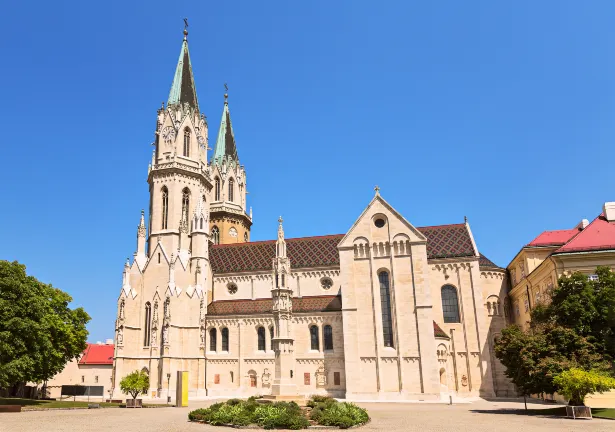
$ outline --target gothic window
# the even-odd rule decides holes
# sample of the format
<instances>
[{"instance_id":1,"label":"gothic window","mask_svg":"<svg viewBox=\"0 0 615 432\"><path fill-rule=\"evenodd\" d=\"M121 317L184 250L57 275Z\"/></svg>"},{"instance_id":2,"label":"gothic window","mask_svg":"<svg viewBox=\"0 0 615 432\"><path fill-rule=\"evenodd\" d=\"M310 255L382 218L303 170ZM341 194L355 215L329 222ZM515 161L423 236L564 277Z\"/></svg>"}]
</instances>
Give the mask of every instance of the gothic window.
<instances>
[{"instance_id":1,"label":"gothic window","mask_svg":"<svg viewBox=\"0 0 615 432\"><path fill-rule=\"evenodd\" d=\"M273 325L272 327L269 328L270 336L270 348L272 352L274 348L273 347L274 329Z\"/></svg>"},{"instance_id":2,"label":"gothic window","mask_svg":"<svg viewBox=\"0 0 615 432\"><path fill-rule=\"evenodd\" d=\"M219 230L217 226L214 226L211 231L212 240L214 244L219 244L220 242L220 234Z\"/></svg>"},{"instance_id":3,"label":"gothic window","mask_svg":"<svg viewBox=\"0 0 615 432\"><path fill-rule=\"evenodd\" d=\"M316 325L312 325L309 329L310 333L311 346L311 350L319 350L319 341L318 328Z\"/></svg>"},{"instance_id":4,"label":"gothic window","mask_svg":"<svg viewBox=\"0 0 615 432\"><path fill-rule=\"evenodd\" d=\"M263 327L258 327L257 331L258 343L258 350L261 351L265 351L266 349L265 332L265 328Z\"/></svg>"},{"instance_id":5,"label":"gothic window","mask_svg":"<svg viewBox=\"0 0 615 432\"><path fill-rule=\"evenodd\" d=\"M162 224L161 229L167 229L168 223L168 190L165 185L162 189Z\"/></svg>"},{"instance_id":6,"label":"gothic window","mask_svg":"<svg viewBox=\"0 0 615 432\"><path fill-rule=\"evenodd\" d=\"M443 313L444 323L459 323L460 319L458 299L457 292L456 288L450 285L446 285L441 288L441 296Z\"/></svg>"},{"instance_id":7,"label":"gothic window","mask_svg":"<svg viewBox=\"0 0 615 432\"><path fill-rule=\"evenodd\" d=\"M332 327L329 325L325 325L324 328L324 350L333 350L333 340Z\"/></svg>"},{"instance_id":8,"label":"gothic window","mask_svg":"<svg viewBox=\"0 0 615 432\"><path fill-rule=\"evenodd\" d=\"M217 332L215 328L211 328L209 332L210 338L210 345L209 349L211 352L215 352L216 351L217 343Z\"/></svg>"},{"instance_id":9,"label":"gothic window","mask_svg":"<svg viewBox=\"0 0 615 432\"><path fill-rule=\"evenodd\" d=\"M220 180L217 176L215 179L215 187L214 191L215 193L214 197L215 196L214 200L217 201L221 200L220 199Z\"/></svg>"},{"instance_id":10,"label":"gothic window","mask_svg":"<svg viewBox=\"0 0 615 432\"><path fill-rule=\"evenodd\" d=\"M188 221L189 215L190 192L188 188L184 188L182 192L182 216L181 216L183 221Z\"/></svg>"},{"instance_id":11,"label":"gothic window","mask_svg":"<svg viewBox=\"0 0 615 432\"><path fill-rule=\"evenodd\" d=\"M229 179L228 188L228 200L231 202L235 201L234 200L234 181L231 177L231 179Z\"/></svg>"},{"instance_id":12,"label":"gothic window","mask_svg":"<svg viewBox=\"0 0 615 432\"><path fill-rule=\"evenodd\" d=\"M151 303L147 302L145 306L145 313L144 334L144 346L147 346L146 347L150 345L151 323Z\"/></svg>"},{"instance_id":13,"label":"gothic window","mask_svg":"<svg viewBox=\"0 0 615 432\"><path fill-rule=\"evenodd\" d=\"M186 158L190 156L190 131L187 127L184 131L184 141L183 154Z\"/></svg>"},{"instance_id":14,"label":"gothic window","mask_svg":"<svg viewBox=\"0 0 615 432\"><path fill-rule=\"evenodd\" d=\"M244 232L244 241L247 242L248 242L248 236L247 232Z\"/></svg>"},{"instance_id":15,"label":"gothic window","mask_svg":"<svg viewBox=\"0 0 615 432\"><path fill-rule=\"evenodd\" d=\"M380 285L380 295L382 314L383 340L385 347L394 347L393 339L392 318L391 312L390 291L389 274L387 271L383 271L378 274Z\"/></svg>"},{"instance_id":16,"label":"gothic window","mask_svg":"<svg viewBox=\"0 0 615 432\"><path fill-rule=\"evenodd\" d=\"M221 330L222 344L222 351L228 352L229 350L229 332L228 328L224 328Z\"/></svg>"},{"instance_id":17,"label":"gothic window","mask_svg":"<svg viewBox=\"0 0 615 432\"><path fill-rule=\"evenodd\" d=\"M333 281L329 278L328 277L324 277L320 279L321 288L325 290L329 290L332 286L333 285Z\"/></svg>"}]
</instances>

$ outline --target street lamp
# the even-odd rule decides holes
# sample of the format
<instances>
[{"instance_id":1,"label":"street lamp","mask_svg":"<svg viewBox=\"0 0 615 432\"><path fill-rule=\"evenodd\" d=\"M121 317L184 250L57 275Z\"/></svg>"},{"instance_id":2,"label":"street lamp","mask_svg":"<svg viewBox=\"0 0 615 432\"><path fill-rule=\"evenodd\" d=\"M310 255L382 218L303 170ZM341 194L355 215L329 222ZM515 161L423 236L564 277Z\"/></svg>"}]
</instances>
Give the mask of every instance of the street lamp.
<instances>
[{"instance_id":1,"label":"street lamp","mask_svg":"<svg viewBox=\"0 0 615 432\"><path fill-rule=\"evenodd\" d=\"M169 373L167 373L167 382L168 380L167 387L167 403L169 404L171 403L170 388L170 380L171 374Z\"/></svg>"}]
</instances>

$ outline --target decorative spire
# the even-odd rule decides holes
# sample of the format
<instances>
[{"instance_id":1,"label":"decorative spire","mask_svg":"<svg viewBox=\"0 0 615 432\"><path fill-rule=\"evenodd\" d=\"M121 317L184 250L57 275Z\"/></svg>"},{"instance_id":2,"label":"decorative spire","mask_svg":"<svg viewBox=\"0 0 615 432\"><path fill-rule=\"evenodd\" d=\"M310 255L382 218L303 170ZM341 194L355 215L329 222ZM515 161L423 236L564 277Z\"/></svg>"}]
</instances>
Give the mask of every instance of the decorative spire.
<instances>
[{"instance_id":1,"label":"decorative spire","mask_svg":"<svg viewBox=\"0 0 615 432\"><path fill-rule=\"evenodd\" d=\"M187 19L184 19L185 24L184 31L184 36L180 53L173 81L168 100L167 105L188 103L193 108L197 111L199 111L196 89L193 76L188 47L187 37L188 33L187 28Z\"/></svg>"},{"instance_id":2,"label":"decorative spire","mask_svg":"<svg viewBox=\"0 0 615 432\"><path fill-rule=\"evenodd\" d=\"M224 160L228 158L236 163L238 162L238 156L236 146L230 115L228 104L228 93L224 94L225 99L221 122L216 143L212 157L212 162L222 166ZM228 87L225 83L225 89L228 90Z\"/></svg>"},{"instance_id":3,"label":"decorative spire","mask_svg":"<svg viewBox=\"0 0 615 432\"><path fill-rule=\"evenodd\" d=\"M276 246L276 258L286 258L286 245L284 237L283 220L281 215L278 220L279 225L278 228L278 236Z\"/></svg>"},{"instance_id":4,"label":"decorative spire","mask_svg":"<svg viewBox=\"0 0 615 432\"><path fill-rule=\"evenodd\" d=\"M142 208L141 213L140 222L138 226L138 237L143 237L143 239L146 235L146 231L144 219L144 211Z\"/></svg>"}]
</instances>

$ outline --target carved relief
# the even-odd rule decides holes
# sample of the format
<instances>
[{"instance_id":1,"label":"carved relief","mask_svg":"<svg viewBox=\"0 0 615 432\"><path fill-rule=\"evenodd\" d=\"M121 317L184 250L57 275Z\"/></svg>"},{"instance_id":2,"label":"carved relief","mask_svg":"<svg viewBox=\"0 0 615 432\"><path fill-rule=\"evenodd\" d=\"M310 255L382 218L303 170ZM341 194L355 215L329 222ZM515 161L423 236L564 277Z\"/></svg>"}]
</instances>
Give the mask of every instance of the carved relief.
<instances>
[{"instance_id":1,"label":"carved relief","mask_svg":"<svg viewBox=\"0 0 615 432\"><path fill-rule=\"evenodd\" d=\"M325 370L324 366L321 366L317 369L316 374L316 383L317 387L325 387L327 382L326 370Z\"/></svg>"}]
</instances>

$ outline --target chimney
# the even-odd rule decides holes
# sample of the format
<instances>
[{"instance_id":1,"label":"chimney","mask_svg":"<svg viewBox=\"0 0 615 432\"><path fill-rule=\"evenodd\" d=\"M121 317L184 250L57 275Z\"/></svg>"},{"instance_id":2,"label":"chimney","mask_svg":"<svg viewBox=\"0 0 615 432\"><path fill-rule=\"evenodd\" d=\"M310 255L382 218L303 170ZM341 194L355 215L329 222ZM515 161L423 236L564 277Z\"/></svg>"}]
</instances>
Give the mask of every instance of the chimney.
<instances>
[{"instance_id":1,"label":"chimney","mask_svg":"<svg viewBox=\"0 0 615 432\"><path fill-rule=\"evenodd\" d=\"M98 345L102 345L102 342L101 341L97 341L96 344Z\"/></svg>"},{"instance_id":2,"label":"chimney","mask_svg":"<svg viewBox=\"0 0 615 432\"><path fill-rule=\"evenodd\" d=\"M105 344L110 345L112 345L114 341L112 340L114 339L106 339Z\"/></svg>"},{"instance_id":3,"label":"chimney","mask_svg":"<svg viewBox=\"0 0 615 432\"><path fill-rule=\"evenodd\" d=\"M604 207L603 205L604 215L608 222L615 222L615 202L605 202Z\"/></svg>"},{"instance_id":4,"label":"chimney","mask_svg":"<svg viewBox=\"0 0 615 432\"><path fill-rule=\"evenodd\" d=\"M584 219L575 227L582 230L586 228L589 224L589 223L588 219Z\"/></svg>"}]
</instances>

